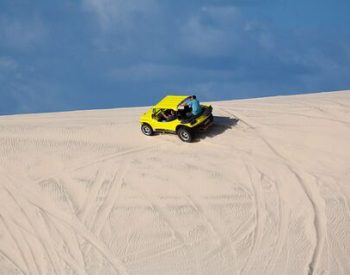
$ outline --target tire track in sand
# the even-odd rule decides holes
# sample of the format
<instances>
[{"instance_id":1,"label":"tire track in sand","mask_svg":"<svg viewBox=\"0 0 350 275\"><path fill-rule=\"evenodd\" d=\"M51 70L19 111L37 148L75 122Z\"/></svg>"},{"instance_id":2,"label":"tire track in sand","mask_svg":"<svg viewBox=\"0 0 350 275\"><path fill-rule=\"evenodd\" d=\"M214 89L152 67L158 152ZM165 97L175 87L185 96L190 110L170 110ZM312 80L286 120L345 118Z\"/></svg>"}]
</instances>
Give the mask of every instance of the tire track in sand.
<instances>
[{"instance_id":1,"label":"tire track in sand","mask_svg":"<svg viewBox=\"0 0 350 275\"><path fill-rule=\"evenodd\" d=\"M34 232L38 232L36 236L47 255L55 273L55 274L59 275L64 273L62 266L59 263L59 258L53 244L46 227L45 226L41 216L36 213L33 213L32 209L28 203L28 202L24 200L21 196L15 196L16 192L12 189L12 186L8 185L4 186L4 182L3 184L4 188L9 195L17 205L25 218L28 222L32 228ZM35 225L34 223L35 220Z\"/></svg>"},{"instance_id":2,"label":"tire track in sand","mask_svg":"<svg viewBox=\"0 0 350 275\"><path fill-rule=\"evenodd\" d=\"M348 257L350 251L349 247L343 245L349 241L349 234L350 214L349 201L342 190L339 185L339 180L334 178L328 180L317 178L317 182L325 189L321 194L325 196L327 217L329 222L328 223L327 241L328 249L332 252L328 252L328 257L332 257L333 259L329 259L329 262L334 261L334 257L333 255L337 255L337 260L338 266L342 269L344 274L350 274L350 265Z\"/></svg>"},{"instance_id":3,"label":"tire track in sand","mask_svg":"<svg viewBox=\"0 0 350 275\"><path fill-rule=\"evenodd\" d=\"M252 188L254 192L255 204L256 205L255 210L255 218L256 224L255 228L253 245L249 255L245 263L239 272L239 274L248 274L249 269L253 266L255 259L257 255L258 248L260 247L262 241L265 221L266 219L266 211L264 202L262 189L259 183L259 175L255 169L249 167L246 161L244 159L244 164L250 180Z\"/></svg>"},{"instance_id":4,"label":"tire track in sand","mask_svg":"<svg viewBox=\"0 0 350 275\"><path fill-rule=\"evenodd\" d=\"M136 153L153 149L157 147L158 146L153 145L151 146L145 146L137 148L134 148L123 151L110 154L100 157L100 158L93 161L86 162L85 164L74 167L69 169L69 171L73 171L72 172L86 168L92 165L107 161L124 156L130 155Z\"/></svg>"},{"instance_id":5,"label":"tire track in sand","mask_svg":"<svg viewBox=\"0 0 350 275\"><path fill-rule=\"evenodd\" d=\"M78 237L75 232L72 232L65 227L61 224L56 221L45 216L45 213L42 214L47 218L45 219L51 219L47 223L47 227L52 229L53 233L56 233L55 239L61 238L62 242L64 243L65 247L61 247L61 250L65 249L69 254L74 261L77 262L77 266L80 266L82 270L85 266L84 259L82 255L79 242ZM64 187L64 182L62 179L58 180L53 179L49 179L44 181L39 182L40 187L48 193L49 197L53 198L56 206L73 214L76 212L69 195L66 191ZM64 252L60 254L65 254ZM61 256L64 257L64 255ZM81 273L81 271L78 272Z\"/></svg>"},{"instance_id":6,"label":"tire track in sand","mask_svg":"<svg viewBox=\"0 0 350 275\"><path fill-rule=\"evenodd\" d=\"M269 149L283 162L290 172L294 175L296 179L309 201L313 209L314 214L313 221L315 232L316 238L316 242L312 256L308 266L308 274L313 274L317 268L325 242L326 228L327 221L324 215L324 206L320 205L320 204L324 203L322 196L320 194L316 195L315 192L318 188L312 180L309 180L307 185L301 176L302 172L298 169L296 164L292 164L291 160L288 159L281 154L255 127L248 123L246 118L243 120L241 115L238 115L238 119L255 131L257 137L262 140ZM235 115L226 110L226 112L234 116ZM314 185L312 189L308 185L308 184ZM308 176L304 171L303 176Z\"/></svg>"},{"instance_id":7,"label":"tire track in sand","mask_svg":"<svg viewBox=\"0 0 350 275\"><path fill-rule=\"evenodd\" d=\"M22 246L22 242L17 239L19 238L16 238L15 234L8 222L9 218L9 213L5 214L3 213L5 212L3 207L2 207L0 216L0 220L1 220L6 230L13 241L20 255L23 262L23 263L16 262L13 258L15 258L6 254L6 256L10 261L12 263L20 270L21 270L23 274L31 273L34 274L35 269L33 269L31 264L28 261L27 257L21 248ZM4 254L7 251L3 251Z\"/></svg>"},{"instance_id":8,"label":"tire track in sand","mask_svg":"<svg viewBox=\"0 0 350 275\"><path fill-rule=\"evenodd\" d=\"M92 190L91 195L89 195L86 204L88 205L90 204L96 207L88 208L82 215L82 222L86 223L87 216L93 221L88 227L98 238L107 221L110 214L113 210L113 208L118 199L122 187L124 183L124 179L125 175L129 169L130 163L129 159L125 159L122 163L118 169L114 173L113 179L109 181L109 189L107 190L107 194L102 194L102 197L99 199L101 189L104 181L102 175L99 179L100 184L97 184L97 187ZM90 253L91 245L86 250L86 254ZM98 204L99 200L103 202L99 206Z\"/></svg>"},{"instance_id":9,"label":"tire track in sand","mask_svg":"<svg viewBox=\"0 0 350 275\"><path fill-rule=\"evenodd\" d=\"M218 247L213 250L208 252L208 255L214 255L214 253L221 250L226 246L228 246L232 255L233 265L235 266L234 270L237 270L235 264L237 261L237 257L236 252L234 248L230 239L225 232L217 227L216 224L209 215L206 215L206 212L209 212L208 209L205 212L205 208L203 209L207 204L203 198L191 195L187 192L185 187L178 184L175 186L182 191L181 192L189 204L196 212L207 225L212 233L217 237L217 243Z\"/></svg>"},{"instance_id":10,"label":"tire track in sand","mask_svg":"<svg viewBox=\"0 0 350 275\"><path fill-rule=\"evenodd\" d=\"M263 172L259 171L261 175L268 179L274 186L276 190L278 199L278 230L277 235L275 239L274 247L271 258L270 259L266 265L263 271L263 274L273 274L273 271L276 265L277 260L283 248L284 242L286 241L288 233L288 226L289 222L288 215L286 208L283 204L281 198L281 194L277 182L273 180Z\"/></svg>"},{"instance_id":11,"label":"tire track in sand","mask_svg":"<svg viewBox=\"0 0 350 275\"><path fill-rule=\"evenodd\" d=\"M22 185L21 188L16 187L16 182L7 175L8 179L14 184L9 184L3 180L2 185L12 193L19 194L23 194L23 199L20 199L22 203L24 200L28 201L28 208L34 206L47 214L52 217L59 220L78 233L81 237L85 239L99 251L108 261L112 266L117 273L121 275L127 275L128 273L124 264L124 263L111 253L104 243L103 243L93 234L74 216L70 215L52 206L51 203L44 198L33 192L28 188ZM63 272L57 274L65 274ZM20 203L21 208L24 209L21 205Z\"/></svg>"}]
</instances>

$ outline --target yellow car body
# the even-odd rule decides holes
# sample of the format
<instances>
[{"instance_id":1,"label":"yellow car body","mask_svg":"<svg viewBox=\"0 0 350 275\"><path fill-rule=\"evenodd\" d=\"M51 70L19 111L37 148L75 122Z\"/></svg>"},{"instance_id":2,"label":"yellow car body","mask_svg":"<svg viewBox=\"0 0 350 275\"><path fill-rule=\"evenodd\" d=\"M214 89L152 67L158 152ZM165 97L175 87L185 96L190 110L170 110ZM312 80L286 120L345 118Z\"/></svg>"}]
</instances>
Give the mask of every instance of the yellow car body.
<instances>
[{"instance_id":1,"label":"yellow car body","mask_svg":"<svg viewBox=\"0 0 350 275\"><path fill-rule=\"evenodd\" d=\"M186 102L190 97L185 95L181 96L177 95L168 95L150 109L140 117L141 129L144 134L149 136L156 132L178 134L181 140L187 142L191 141L196 129L205 130L213 123L212 108L210 105L205 105L201 104L202 113L196 116L189 117L185 117L184 111ZM170 110L174 111L176 115L176 118L170 121L166 121L162 115L162 113L171 111Z\"/></svg>"}]
</instances>

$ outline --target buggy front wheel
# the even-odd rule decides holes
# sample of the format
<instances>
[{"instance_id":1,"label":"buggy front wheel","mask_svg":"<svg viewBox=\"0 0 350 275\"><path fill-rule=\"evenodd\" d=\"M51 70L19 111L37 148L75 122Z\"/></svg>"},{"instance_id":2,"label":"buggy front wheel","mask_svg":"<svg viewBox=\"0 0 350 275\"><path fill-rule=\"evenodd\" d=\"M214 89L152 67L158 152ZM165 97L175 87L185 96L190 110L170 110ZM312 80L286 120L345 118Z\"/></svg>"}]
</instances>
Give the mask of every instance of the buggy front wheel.
<instances>
[{"instance_id":1,"label":"buggy front wheel","mask_svg":"<svg viewBox=\"0 0 350 275\"><path fill-rule=\"evenodd\" d=\"M149 124L145 123L141 125L141 130L143 133L144 134L147 136L152 136L154 132L153 131L152 127Z\"/></svg>"}]
</instances>

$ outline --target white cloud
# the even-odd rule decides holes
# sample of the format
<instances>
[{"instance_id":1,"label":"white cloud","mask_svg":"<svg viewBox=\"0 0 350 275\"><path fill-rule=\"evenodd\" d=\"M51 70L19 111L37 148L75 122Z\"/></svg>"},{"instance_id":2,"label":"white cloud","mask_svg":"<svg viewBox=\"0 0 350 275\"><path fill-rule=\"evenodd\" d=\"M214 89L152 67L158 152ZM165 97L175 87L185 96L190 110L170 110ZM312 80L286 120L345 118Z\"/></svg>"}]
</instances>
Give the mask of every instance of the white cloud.
<instances>
[{"instance_id":1,"label":"white cloud","mask_svg":"<svg viewBox=\"0 0 350 275\"><path fill-rule=\"evenodd\" d=\"M196 82L201 81L204 79L219 79L217 80L231 79L234 73L233 71L227 70L214 70L199 68L184 67L182 66L147 63L141 63L125 68L119 68L112 71L109 75L112 79L120 81L154 81L181 82L186 82L190 78L191 82Z\"/></svg>"},{"instance_id":2,"label":"white cloud","mask_svg":"<svg viewBox=\"0 0 350 275\"><path fill-rule=\"evenodd\" d=\"M13 113L24 113L40 111L55 110L62 109L64 105L60 99L58 85L57 83L53 83L33 73L32 66L21 63L21 60L17 60L9 56L0 56L0 81L1 85L0 92L0 98L12 104L11 109L7 109L6 103L1 102L0 107L0 115L8 112Z\"/></svg>"},{"instance_id":3,"label":"white cloud","mask_svg":"<svg viewBox=\"0 0 350 275\"><path fill-rule=\"evenodd\" d=\"M128 80L143 81L148 79L153 80L157 79L158 80L168 76L179 71L177 67L165 65L148 63L142 63L123 68L114 69L109 75L115 80Z\"/></svg>"},{"instance_id":4,"label":"white cloud","mask_svg":"<svg viewBox=\"0 0 350 275\"><path fill-rule=\"evenodd\" d=\"M255 41L256 41L258 46L266 50L271 50L275 47L275 43L273 35L271 31L262 22L252 21L247 21L245 24L244 29L245 33Z\"/></svg>"},{"instance_id":5,"label":"white cloud","mask_svg":"<svg viewBox=\"0 0 350 275\"><path fill-rule=\"evenodd\" d=\"M270 50L275 47L275 43L273 35L269 28L261 22L255 22L243 16L238 8L234 6L205 6L192 15L183 26L181 31L183 50L205 57L214 57L231 56L235 54L235 51L247 51L246 48L248 47L255 50Z\"/></svg>"},{"instance_id":6,"label":"white cloud","mask_svg":"<svg viewBox=\"0 0 350 275\"><path fill-rule=\"evenodd\" d=\"M54 84L48 81L41 79L37 79L33 80L29 79L22 79L21 81L17 81L10 83L8 92L6 91L7 95L15 102L15 109L12 111L15 113L23 113L51 111L58 110L63 110L66 103L62 99L60 93L63 91L59 89L59 84L54 85Z\"/></svg>"},{"instance_id":7,"label":"white cloud","mask_svg":"<svg viewBox=\"0 0 350 275\"><path fill-rule=\"evenodd\" d=\"M0 72L5 72L12 71L16 70L17 66L17 62L13 59L9 57L5 56L1 57L0 55Z\"/></svg>"},{"instance_id":8,"label":"white cloud","mask_svg":"<svg viewBox=\"0 0 350 275\"><path fill-rule=\"evenodd\" d=\"M202 25L199 18L194 17L189 20L186 25L183 29L182 36L182 42L185 49L200 55L209 56L218 56L223 55L227 53L231 47L232 40L236 40L231 35L231 39L229 41L226 33L223 29L207 26Z\"/></svg>"},{"instance_id":9,"label":"white cloud","mask_svg":"<svg viewBox=\"0 0 350 275\"><path fill-rule=\"evenodd\" d=\"M21 78L21 73L19 70L19 64L13 58L6 56L0 56L0 79L3 83L3 84L10 79L15 79L17 80Z\"/></svg>"},{"instance_id":10,"label":"white cloud","mask_svg":"<svg viewBox=\"0 0 350 275\"><path fill-rule=\"evenodd\" d=\"M231 6L225 7L203 7L186 22L181 31L183 49L194 54L208 57L223 56L230 55L234 49L239 43L240 39L239 33L242 28L242 20L238 9Z\"/></svg>"},{"instance_id":11,"label":"white cloud","mask_svg":"<svg viewBox=\"0 0 350 275\"><path fill-rule=\"evenodd\" d=\"M240 12L238 8L234 6L203 6L201 9L202 15L212 18L215 22L217 24L224 26L228 24L239 23L241 19L241 17Z\"/></svg>"},{"instance_id":12,"label":"white cloud","mask_svg":"<svg viewBox=\"0 0 350 275\"><path fill-rule=\"evenodd\" d=\"M14 19L4 16L0 17L0 43L5 46L15 49L20 50L29 50L35 47L43 44L47 35L47 31L43 23L37 18L26 20L22 20Z\"/></svg>"},{"instance_id":13,"label":"white cloud","mask_svg":"<svg viewBox=\"0 0 350 275\"><path fill-rule=\"evenodd\" d=\"M95 15L100 27L105 31L115 27L120 28L129 28L133 26L133 19L141 15L147 14L151 14L157 9L156 0L141 0L143 1L135 0L83 0L83 9L93 13Z\"/></svg>"},{"instance_id":14,"label":"white cloud","mask_svg":"<svg viewBox=\"0 0 350 275\"><path fill-rule=\"evenodd\" d=\"M257 41L258 41L260 46L266 49L273 49L275 45L274 38L273 40L273 35L269 32L265 31L267 32L262 32L258 34Z\"/></svg>"}]
</instances>

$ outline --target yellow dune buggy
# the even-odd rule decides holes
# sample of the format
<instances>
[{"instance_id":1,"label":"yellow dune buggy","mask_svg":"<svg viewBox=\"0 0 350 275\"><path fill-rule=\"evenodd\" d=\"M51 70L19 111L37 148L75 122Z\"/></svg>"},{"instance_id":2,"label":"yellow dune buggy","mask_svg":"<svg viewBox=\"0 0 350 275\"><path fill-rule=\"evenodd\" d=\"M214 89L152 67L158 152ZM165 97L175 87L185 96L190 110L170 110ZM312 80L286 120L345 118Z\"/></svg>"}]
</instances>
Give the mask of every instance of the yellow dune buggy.
<instances>
[{"instance_id":1,"label":"yellow dune buggy","mask_svg":"<svg viewBox=\"0 0 350 275\"><path fill-rule=\"evenodd\" d=\"M210 105L201 105L201 112L197 115L192 115L186 103L190 98L190 96L182 96L168 95L159 102L140 117L141 131L147 136L151 136L155 133L166 133L177 134L180 139L185 142L190 142L192 141L197 130L206 130L213 123L212 106Z\"/></svg>"}]
</instances>

